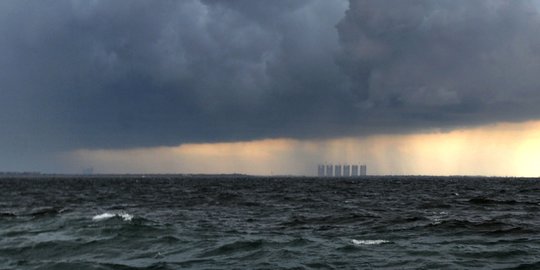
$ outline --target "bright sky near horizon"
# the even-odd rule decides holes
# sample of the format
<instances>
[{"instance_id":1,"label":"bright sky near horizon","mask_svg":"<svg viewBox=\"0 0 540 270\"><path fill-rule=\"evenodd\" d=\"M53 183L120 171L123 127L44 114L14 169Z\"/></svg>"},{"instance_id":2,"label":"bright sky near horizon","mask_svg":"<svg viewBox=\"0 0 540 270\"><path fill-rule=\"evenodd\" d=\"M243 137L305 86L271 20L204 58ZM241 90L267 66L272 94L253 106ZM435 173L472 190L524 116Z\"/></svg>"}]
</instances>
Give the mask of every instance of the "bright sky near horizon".
<instances>
[{"instance_id":1,"label":"bright sky near horizon","mask_svg":"<svg viewBox=\"0 0 540 270\"><path fill-rule=\"evenodd\" d=\"M303 141L287 139L280 139L227 143L203 144L190 144L174 147L145 148L126 150L82 150L67 154L67 159L72 161L75 166L86 164L96 168L99 173L229 173L233 172L257 175L286 174L299 175L315 175L318 163L367 164L370 174L383 175L393 174L404 175L465 175L518 176L535 177L540 176L540 120L522 123L505 123L473 128L403 135L372 136L364 138L347 138Z\"/></svg>"}]
</instances>

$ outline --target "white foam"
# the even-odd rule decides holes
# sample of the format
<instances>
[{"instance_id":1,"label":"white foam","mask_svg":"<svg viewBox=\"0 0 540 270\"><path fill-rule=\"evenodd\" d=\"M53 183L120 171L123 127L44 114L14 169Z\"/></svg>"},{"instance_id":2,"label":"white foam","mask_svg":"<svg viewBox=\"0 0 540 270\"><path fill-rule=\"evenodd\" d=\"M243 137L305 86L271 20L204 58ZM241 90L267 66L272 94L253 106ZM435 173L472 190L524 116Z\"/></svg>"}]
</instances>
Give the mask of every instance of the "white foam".
<instances>
[{"instance_id":1,"label":"white foam","mask_svg":"<svg viewBox=\"0 0 540 270\"><path fill-rule=\"evenodd\" d=\"M131 221L133 217L133 216L129 214L124 212L118 213L113 213L105 212L105 213L93 216L92 219L94 221L100 221L109 219L115 217L119 217L123 219L125 221Z\"/></svg>"},{"instance_id":2,"label":"white foam","mask_svg":"<svg viewBox=\"0 0 540 270\"><path fill-rule=\"evenodd\" d=\"M93 217L92 218L93 221L99 221L109 219L115 216L115 214L108 213L104 213L102 214L96 215Z\"/></svg>"},{"instance_id":3,"label":"white foam","mask_svg":"<svg viewBox=\"0 0 540 270\"><path fill-rule=\"evenodd\" d=\"M355 245L378 245L386 243L390 243L389 242L388 240L360 240L352 239L352 243Z\"/></svg>"},{"instance_id":4,"label":"white foam","mask_svg":"<svg viewBox=\"0 0 540 270\"><path fill-rule=\"evenodd\" d=\"M120 216L124 221L131 221L133 217L133 216L127 213L121 213L116 215Z\"/></svg>"},{"instance_id":5,"label":"white foam","mask_svg":"<svg viewBox=\"0 0 540 270\"><path fill-rule=\"evenodd\" d=\"M430 220L432 220L431 225L437 225L442 223L442 219L438 217L435 217Z\"/></svg>"},{"instance_id":6,"label":"white foam","mask_svg":"<svg viewBox=\"0 0 540 270\"><path fill-rule=\"evenodd\" d=\"M433 215L429 216L426 217L431 220L431 225L437 225L442 223L444 218L447 216L448 216L448 212L442 211L440 212L434 212Z\"/></svg>"}]
</instances>

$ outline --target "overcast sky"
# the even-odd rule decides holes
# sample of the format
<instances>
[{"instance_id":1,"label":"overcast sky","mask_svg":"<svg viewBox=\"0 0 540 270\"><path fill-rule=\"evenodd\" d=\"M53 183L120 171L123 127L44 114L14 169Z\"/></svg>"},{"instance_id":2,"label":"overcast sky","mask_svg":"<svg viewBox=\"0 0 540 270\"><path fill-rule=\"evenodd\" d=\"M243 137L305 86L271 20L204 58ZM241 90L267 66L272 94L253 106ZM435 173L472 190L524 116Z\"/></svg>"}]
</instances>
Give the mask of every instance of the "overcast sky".
<instances>
[{"instance_id":1,"label":"overcast sky","mask_svg":"<svg viewBox=\"0 0 540 270\"><path fill-rule=\"evenodd\" d=\"M81 150L123 150L158 147L173 147L190 144L253 141L268 139L323 140L384 135L412 134L434 130L453 130L503 122L516 122L540 119L540 20L537 0L442 0L438 1L422 0L399 1L389 0L276 0L270 1L236 0L130 1L2 0L0 7L0 170L62 170L64 165L49 163L51 155Z\"/></svg>"}]
</instances>

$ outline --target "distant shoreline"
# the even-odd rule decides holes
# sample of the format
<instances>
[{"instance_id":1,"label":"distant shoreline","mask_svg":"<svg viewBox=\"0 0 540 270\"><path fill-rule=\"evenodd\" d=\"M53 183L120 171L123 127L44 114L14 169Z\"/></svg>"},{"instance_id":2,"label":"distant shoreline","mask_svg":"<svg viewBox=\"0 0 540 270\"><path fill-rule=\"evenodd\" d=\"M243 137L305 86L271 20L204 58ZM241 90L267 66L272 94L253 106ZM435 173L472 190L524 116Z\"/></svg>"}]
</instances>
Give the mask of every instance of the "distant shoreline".
<instances>
[{"instance_id":1,"label":"distant shoreline","mask_svg":"<svg viewBox=\"0 0 540 270\"><path fill-rule=\"evenodd\" d=\"M169 178L253 178L285 178L308 179L348 180L365 179L408 179L413 178L420 179L443 178L466 179L470 178L501 179L540 179L540 176L494 176L472 175L450 175L446 176L430 175L375 175L347 177L323 177L313 176L291 175L253 175L236 173L226 174L186 174L152 173L148 174L136 173L132 173L90 174L73 174L51 173L34 173L24 172L20 173L16 172L0 172L0 179L13 178L98 178Z\"/></svg>"}]
</instances>

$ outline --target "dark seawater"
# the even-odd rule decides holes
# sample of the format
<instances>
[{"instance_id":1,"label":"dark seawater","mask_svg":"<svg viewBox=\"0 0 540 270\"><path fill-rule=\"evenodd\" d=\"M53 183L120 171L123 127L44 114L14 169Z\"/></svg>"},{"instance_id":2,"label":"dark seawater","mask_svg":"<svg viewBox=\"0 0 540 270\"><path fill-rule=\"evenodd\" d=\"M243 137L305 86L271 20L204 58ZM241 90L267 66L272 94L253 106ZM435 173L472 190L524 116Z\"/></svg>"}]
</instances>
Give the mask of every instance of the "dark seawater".
<instances>
[{"instance_id":1,"label":"dark seawater","mask_svg":"<svg viewBox=\"0 0 540 270\"><path fill-rule=\"evenodd\" d=\"M530 179L394 177L355 179L212 177L170 178L133 178L0 179L0 269L329 269L366 269L375 268L410 269L540 269L540 180Z\"/></svg>"}]
</instances>

